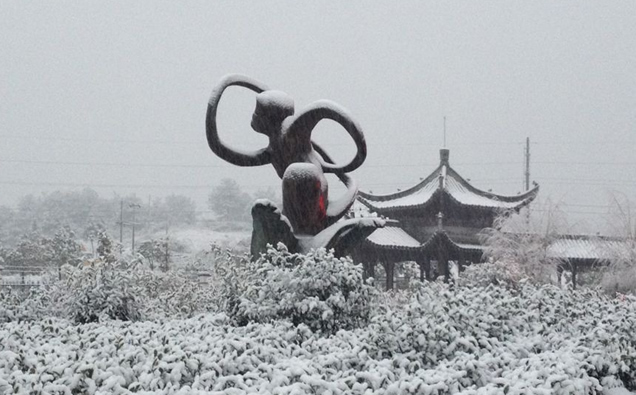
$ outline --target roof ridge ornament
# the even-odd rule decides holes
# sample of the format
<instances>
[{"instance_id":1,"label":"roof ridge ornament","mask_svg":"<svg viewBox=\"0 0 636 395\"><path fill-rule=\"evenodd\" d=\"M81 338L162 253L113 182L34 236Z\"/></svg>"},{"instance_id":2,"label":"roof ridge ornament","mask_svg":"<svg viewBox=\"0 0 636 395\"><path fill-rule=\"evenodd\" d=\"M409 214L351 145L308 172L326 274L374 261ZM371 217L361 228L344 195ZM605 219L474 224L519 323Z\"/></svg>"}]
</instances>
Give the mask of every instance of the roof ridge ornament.
<instances>
[{"instance_id":1,"label":"roof ridge ornament","mask_svg":"<svg viewBox=\"0 0 636 395\"><path fill-rule=\"evenodd\" d=\"M449 165L449 149L445 148L441 148L443 149L440 149L440 165Z\"/></svg>"}]
</instances>

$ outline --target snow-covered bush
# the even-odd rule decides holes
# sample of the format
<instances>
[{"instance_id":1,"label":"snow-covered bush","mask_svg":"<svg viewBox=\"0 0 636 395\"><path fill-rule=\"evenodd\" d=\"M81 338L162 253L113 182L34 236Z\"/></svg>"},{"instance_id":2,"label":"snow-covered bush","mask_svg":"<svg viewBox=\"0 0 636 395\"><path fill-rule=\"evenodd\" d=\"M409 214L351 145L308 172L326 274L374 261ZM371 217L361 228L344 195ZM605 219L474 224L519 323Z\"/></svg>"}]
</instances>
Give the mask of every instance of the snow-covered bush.
<instances>
[{"instance_id":1,"label":"snow-covered bush","mask_svg":"<svg viewBox=\"0 0 636 395\"><path fill-rule=\"evenodd\" d=\"M138 288L142 297L142 319L159 320L167 318L176 319L188 318L200 313L218 311L217 294L213 285L198 281L183 270L174 270L166 272L159 272L136 266L131 273L134 285Z\"/></svg>"},{"instance_id":2,"label":"snow-covered bush","mask_svg":"<svg viewBox=\"0 0 636 395\"><path fill-rule=\"evenodd\" d=\"M140 287L135 286L130 275L130 268L125 263L96 260L90 264L76 267L67 267L64 274L67 293L64 299L64 308L67 315L76 322L80 323L95 322L105 318L124 320L138 320L141 316L141 305L143 297Z\"/></svg>"},{"instance_id":3,"label":"snow-covered bush","mask_svg":"<svg viewBox=\"0 0 636 395\"><path fill-rule=\"evenodd\" d=\"M508 287L516 287L521 280L524 279L524 273L517 263L510 261L503 261L500 260L492 262L485 262L468 266L462 273L459 279L459 284L463 286L478 287L485 287L491 284L498 285L502 285Z\"/></svg>"},{"instance_id":4,"label":"snow-covered bush","mask_svg":"<svg viewBox=\"0 0 636 395\"><path fill-rule=\"evenodd\" d=\"M59 295L59 290L56 284L51 283L44 286L31 287L23 291L19 291L10 287L0 289L0 323L4 322L19 321L31 321L40 319L47 315L61 315L61 310L60 305L56 303L57 299L56 295Z\"/></svg>"},{"instance_id":5,"label":"snow-covered bush","mask_svg":"<svg viewBox=\"0 0 636 395\"><path fill-rule=\"evenodd\" d=\"M377 290L370 284L364 282L361 268L348 258L336 258L331 251L319 249L306 255L291 253L280 243L277 248L271 248L255 262L242 261L227 268L222 268L219 274L223 281L223 295L226 301L225 308L228 314L240 324L251 322L267 322L275 320L289 320L295 325L303 324L315 331L332 333L340 329L348 329L358 327L368 321L377 297Z\"/></svg>"}]
</instances>

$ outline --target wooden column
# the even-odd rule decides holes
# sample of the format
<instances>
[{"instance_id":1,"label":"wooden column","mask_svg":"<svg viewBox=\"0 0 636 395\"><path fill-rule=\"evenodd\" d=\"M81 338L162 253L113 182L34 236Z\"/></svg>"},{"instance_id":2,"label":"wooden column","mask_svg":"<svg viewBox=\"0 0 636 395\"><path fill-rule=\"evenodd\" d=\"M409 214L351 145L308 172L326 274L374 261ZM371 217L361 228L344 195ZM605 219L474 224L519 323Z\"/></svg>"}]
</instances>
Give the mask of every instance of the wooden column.
<instances>
[{"instance_id":1,"label":"wooden column","mask_svg":"<svg viewBox=\"0 0 636 395\"><path fill-rule=\"evenodd\" d=\"M423 282L424 280L431 281L431 267L430 260L428 257L417 261L418 264L420 269L420 281Z\"/></svg>"},{"instance_id":2,"label":"wooden column","mask_svg":"<svg viewBox=\"0 0 636 395\"><path fill-rule=\"evenodd\" d=\"M558 264L557 267L557 283L560 288L561 286L562 279L564 268L562 264Z\"/></svg>"},{"instance_id":3,"label":"wooden column","mask_svg":"<svg viewBox=\"0 0 636 395\"><path fill-rule=\"evenodd\" d=\"M572 264L572 283L573 289L576 289L576 278L578 270L578 265L576 261L573 261Z\"/></svg>"},{"instance_id":4,"label":"wooden column","mask_svg":"<svg viewBox=\"0 0 636 395\"><path fill-rule=\"evenodd\" d=\"M375 267L376 263L375 261L371 261L369 262L365 262L364 265L364 278L365 280L371 277L375 278Z\"/></svg>"},{"instance_id":5,"label":"wooden column","mask_svg":"<svg viewBox=\"0 0 636 395\"><path fill-rule=\"evenodd\" d=\"M386 290L389 290L394 288L394 263L386 263L384 264L386 276Z\"/></svg>"},{"instance_id":6,"label":"wooden column","mask_svg":"<svg viewBox=\"0 0 636 395\"><path fill-rule=\"evenodd\" d=\"M438 267L441 266L441 269L444 275L444 280L447 284L450 279L448 256L445 244L440 241L438 244Z\"/></svg>"},{"instance_id":7,"label":"wooden column","mask_svg":"<svg viewBox=\"0 0 636 395\"><path fill-rule=\"evenodd\" d=\"M449 262L447 258L444 258L444 260L442 262L444 273L444 279L445 283L449 283L450 281L450 271Z\"/></svg>"}]
</instances>

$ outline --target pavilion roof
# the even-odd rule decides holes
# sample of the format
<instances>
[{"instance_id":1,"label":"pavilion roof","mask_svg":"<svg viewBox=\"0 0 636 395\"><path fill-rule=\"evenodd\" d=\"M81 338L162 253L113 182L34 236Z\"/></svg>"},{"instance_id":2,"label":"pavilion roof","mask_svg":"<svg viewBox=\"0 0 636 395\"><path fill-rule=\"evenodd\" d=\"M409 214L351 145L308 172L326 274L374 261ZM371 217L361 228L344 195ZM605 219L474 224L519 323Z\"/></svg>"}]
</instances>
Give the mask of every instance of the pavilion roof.
<instances>
[{"instance_id":1,"label":"pavilion roof","mask_svg":"<svg viewBox=\"0 0 636 395\"><path fill-rule=\"evenodd\" d=\"M440 153L441 163L428 177L413 187L396 193L384 195L375 195L359 191L359 200L372 211L383 212L427 206L437 196L441 193L445 194L451 200L461 205L499 210L517 210L531 202L536 196L539 189L538 185L522 194L514 196L505 196L483 191L473 186L456 172L449 164L449 153L448 149L442 149Z\"/></svg>"},{"instance_id":2,"label":"pavilion roof","mask_svg":"<svg viewBox=\"0 0 636 395\"><path fill-rule=\"evenodd\" d=\"M376 229L371 235L367 237L367 241L377 246L388 248L407 249L420 249L421 243L410 235L404 230L397 226L384 226L386 227Z\"/></svg>"},{"instance_id":3,"label":"pavilion roof","mask_svg":"<svg viewBox=\"0 0 636 395\"><path fill-rule=\"evenodd\" d=\"M629 252L634 250L630 244L629 240L597 236L586 236L568 235L560 238L553 242L548 248L548 255L552 257L566 259L576 259L600 262L614 261L622 255L628 256Z\"/></svg>"},{"instance_id":4,"label":"pavilion roof","mask_svg":"<svg viewBox=\"0 0 636 395\"><path fill-rule=\"evenodd\" d=\"M423 243L421 243L410 235L404 230L396 225L391 225L383 228L376 229L366 240L377 248L386 249L411 250L418 250L422 252L437 248L438 243L441 241L453 250L458 250L478 252L483 252L483 246L478 245L458 243L454 241L443 231L437 231L428 239Z\"/></svg>"}]
</instances>

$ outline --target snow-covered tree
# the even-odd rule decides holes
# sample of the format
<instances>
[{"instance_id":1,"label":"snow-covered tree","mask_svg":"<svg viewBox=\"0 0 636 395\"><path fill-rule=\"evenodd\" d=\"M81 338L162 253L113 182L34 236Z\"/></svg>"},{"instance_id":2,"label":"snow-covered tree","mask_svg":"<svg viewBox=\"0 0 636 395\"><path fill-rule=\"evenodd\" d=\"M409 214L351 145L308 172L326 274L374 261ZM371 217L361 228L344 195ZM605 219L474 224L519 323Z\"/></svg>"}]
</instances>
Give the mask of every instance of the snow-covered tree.
<instances>
[{"instance_id":1,"label":"snow-covered tree","mask_svg":"<svg viewBox=\"0 0 636 395\"><path fill-rule=\"evenodd\" d=\"M138 246L137 252L144 257L147 261L150 269L153 270L157 267L162 267L162 270L167 271L169 262L168 239L152 239L143 242Z\"/></svg>"},{"instance_id":2,"label":"snow-covered tree","mask_svg":"<svg viewBox=\"0 0 636 395\"><path fill-rule=\"evenodd\" d=\"M107 262L113 262L117 260L115 253L115 243L111 237L103 230L99 232L97 237L98 241L97 253L99 258Z\"/></svg>"},{"instance_id":3,"label":"snow-covered tree","mask_svg":"<svg viewBox=\"0 0 636 395\"><path fill-rule=\"evenodd\" d=\"M607 292L636 293L636 218L633 211L634 204L624 196L613 195L610 208L609 225L611 233L616 237L616 241L612 243L607 243L608 247L607 255L609 264L603 271L601 285Z\"/></svg>"},{"instance_id":4,"label":"snow-covered tree","mask_svg":"<svg viewBox=\"0 0 636 395\"><path fill-rule=\"evenodd\" d=\"M59 229L51 240L52 257L51 264L56 267L60 267L65 264L76 265L80 260L83 253L81 245L76 240L74 232L67 226Z\"/></svg>"},{"instance_id":5,"label":"snow-covered tree","mask_svg":"<svg viewBox=\"0 0 636 395\"><path fill-rule=\"evenodd\" d=\"M228 178L224 178L219 185L212 192L209 196L208 201L209 208L218 215L221 220L228 221L246 221L249 217L249 212L251 197L246 193L242 191L239 185L235 180Z\"/></svg>"},{"instance_id":6,"label":"snow-covered tree","mask_svg":"<svg viewBox=\"0 0 636 395\"><path fill-rule=\"evenodd\" d=\"M557 270L558 266L567 264L563 260L549 253L549 248L562 234L566 233L568 226L564 214L557 205L547 201L542 208L536 209L531 216L526 213L522 215L512 212L503 212L495 219L493 227L485 229L481 233L482 242L485 246L484 255L493 261L503 263L504 267L508 267L513 273L505 274L510 278L514 278L516 273L522 273L522 276L541 282L550 282Z\"/></svg>"}]
</instances>

